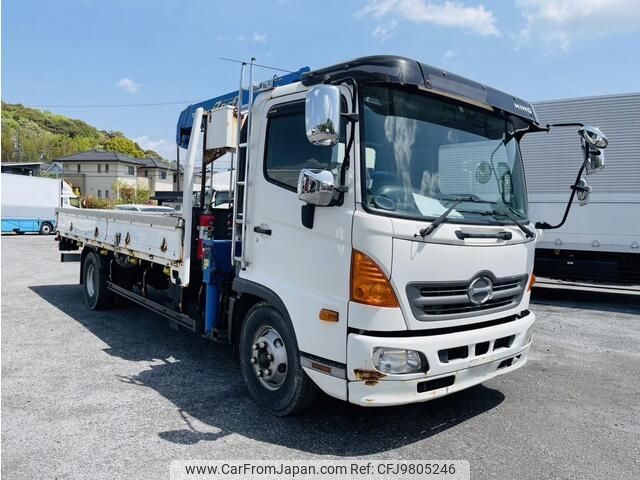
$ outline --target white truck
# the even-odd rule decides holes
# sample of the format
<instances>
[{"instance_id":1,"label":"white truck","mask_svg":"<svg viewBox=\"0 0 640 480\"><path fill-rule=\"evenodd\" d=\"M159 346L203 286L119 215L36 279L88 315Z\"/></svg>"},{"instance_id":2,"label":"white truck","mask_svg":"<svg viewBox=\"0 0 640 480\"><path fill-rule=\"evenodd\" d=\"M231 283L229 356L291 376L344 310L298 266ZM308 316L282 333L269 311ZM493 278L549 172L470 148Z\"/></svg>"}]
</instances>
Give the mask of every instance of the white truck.
<instances>
[{"instance_id":1,"label":"white truck","mask_svg":"<svg viewBox=\"0 0 640 480\"><path fill-rule=\"evenodd\" d=\"M52 234L55 229L56 208L63 207L71 207L70 199L76 197L68 184L61 180L40 177L1 173L2 233L29 233Z\"/></svg>"},{"instance_id":2,"label":"white truck","mask_svg":"<svg viewBox=\"0 0 640 480\"><path fill-rule=\"evenodd\" d=\"M177 129L177 144L187 149L184 192L192 192L193 173L202 135L202 167L230 152L233 157L232 209L212 209L205 204L204 181L197 206L186 193L180 214L144 215L110 211L58 211L58 232L63 260L80 260L85 301L91 309L112 307L115 294L126 297L205 337L237 344L242 373L252 399L275 415L293 414L309 405L318 389L336 398L365 406L386 406L425 401L461 390L524 366L531 343L534 314L528 309L537 232L528 218L524 170L518 142L522 136L546 131L527 101L407 58L375 55L313 71L307 68L254 85L253 62L243 64L239 90L192 106L181 113ZM578 175L570 196L585 203L590 191L582 174L601 170L606 139L597 129L579 125L584 157L574 159ZM539 223L538 230L555 227Z\"/></svg>"},{"instance_id":3,"label":"white truck","mask_svg":"<svg viewBox=\"0 0 640 480\"><path fill-rule=\"evenodd\" d=\"M534 271L537 277L537 286L562 286L566 288L588 289L640 293L640 161L640 93L624 94L577 98L539 102L534 105L541 121L552 123L568 121L573 118L579 118L606 131L612 145L607 150L607 174L593 179L589 208L580 209L572 214L563 227L547 235L537 243ZM565 160L580 154L579 145L569 140L574 132L564 129L553 132L543 137L535 136L525 137L522 142L531 219L560 219L563 215L567 183L571 182L575 173Z\"/></svg>"}]
</instances>

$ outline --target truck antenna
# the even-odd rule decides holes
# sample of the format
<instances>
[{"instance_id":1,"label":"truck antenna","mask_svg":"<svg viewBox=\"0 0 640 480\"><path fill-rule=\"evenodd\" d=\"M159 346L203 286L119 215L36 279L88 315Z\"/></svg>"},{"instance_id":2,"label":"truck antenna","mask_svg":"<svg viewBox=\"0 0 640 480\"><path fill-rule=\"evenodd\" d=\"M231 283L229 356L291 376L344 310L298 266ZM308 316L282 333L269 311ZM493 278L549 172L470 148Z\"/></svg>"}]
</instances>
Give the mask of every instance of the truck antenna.
<instances>
[{"instance_id":1,"label":"truck antenna","mask_svg":"<svg viewBox=\"0 0 640 480\"><path fill-rule=\"evenodd\" d=\"M293 73L293 71L280 68L271 66L254 63L253 65L256 67L264 68L287 73ZM221 60L226 61L244 64L248 64L252 62L246 61L228 58L226 57L220 57Z\"/></svg>"}]
</instances>

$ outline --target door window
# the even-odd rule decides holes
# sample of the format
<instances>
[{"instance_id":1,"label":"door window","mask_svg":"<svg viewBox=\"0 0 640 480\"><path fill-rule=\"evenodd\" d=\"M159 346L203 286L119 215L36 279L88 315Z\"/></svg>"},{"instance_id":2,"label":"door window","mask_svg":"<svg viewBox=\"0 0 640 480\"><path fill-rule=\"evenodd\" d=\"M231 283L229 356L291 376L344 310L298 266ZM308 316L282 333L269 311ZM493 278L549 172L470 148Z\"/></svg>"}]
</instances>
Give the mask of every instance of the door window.
<instances>
[{"instance_id":1,"label":"door window","mask_svg":"<svg viewBox=\"0 0 640 480\"><path fill-rule=\"evenodd\" d=\"M329 170L337 175L344 156L344 141L345 133L344 122L341 123L341 134L340 143L332 148L316 146L310 143L307 138L305 128L304 101L273 107L269 113L269 122L267 128L267 134L264 173L267 180L289 190L296 191L299 173L303 168L309 168Z\"/></svg>"}]
</instances>

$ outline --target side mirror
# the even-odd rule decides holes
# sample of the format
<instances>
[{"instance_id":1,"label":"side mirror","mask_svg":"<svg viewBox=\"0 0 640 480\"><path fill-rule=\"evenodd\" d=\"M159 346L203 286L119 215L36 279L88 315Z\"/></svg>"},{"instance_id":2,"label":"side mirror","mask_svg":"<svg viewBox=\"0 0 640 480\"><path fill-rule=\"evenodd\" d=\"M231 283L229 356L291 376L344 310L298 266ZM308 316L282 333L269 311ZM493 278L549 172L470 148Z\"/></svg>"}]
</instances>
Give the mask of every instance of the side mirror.
<instances>
[{"instance_id":1,"label":"side mirror","mask_svg":"<svg viewBox=\"0 0 640 480\"><path fill-rule=\"evenodd\" d=\"M604 160L604 152L597 147L585 146L588 150L587 155L587 162L585 170L586 175L590 175L599 172L603 170L605 165Z\"/></svg>"},{"instance_id":2,"label":"side mirror","mask_svg":"<svg viewBox=\"0 0 640 480\"><path fill-rule=\"evenodd\" d=\"M608 143L607 137L603 134L601 130L595 127L589 126L584 126L577 131L583 139L584 139L586 143L599 149L603 149L607 147Z\"/></svg>"},{"instance_id":3,"label":"side mirror","mask_svg":"<svg viewBox=\"0 0 640 480\"><path fill-rule=\"evenodd\" d=\"M307 92L305 106L305 116L306 132L308 140L314 145L321 146L334 146L339 142L341 100L339 87L332 85L316 85Z\"/></svg>"},{"instance_id":4,"label":"side mirror","mask_svg":"<svg viewBox=\"0 0 640 480\"><path fill-rule=\"evenodd\" d=\"M584 155L584 160L578 174L580 178L571 186L572 192L564 213L562 220L557 225L551 225L546 222L536 222L536 229L556 229L562 227L565 223L572 205L574 197L577 197L580 206L585 206L588 202L592 189L587 182L585 178L581 177L583 171L587 176L596 173L604 169L604 154L603 149L608 146L608 139L598 128L574 123L549 124L548 127L566 127L580 125L581 127L578 131L580 136Z\"/></svg>"},{"instance_id":5,"label":"side mirror","mask_svg":"<svg viewBox=\"0 0 640 480\"><path fill-rule=\"evenodd\" d=\"M298 198L306 203L318 206L328 206L332 204L338 192L335 187L334 182L334 174L327 170L309 169L302 169L299 176L297 190Z\"/></svg>"},{"instance_id":6,"label":"side mirror","mask_svg":"<svg viewBox=\"0 0 640 480\"><path fill-rule=\"evenodd\" d=\"M583 138L583 149L585 150L587 161L585 170L587 175L589 175L600 172L604 169L604 153L602 150L608 146L608 138L596 127L585 126L579 129L578 133Z\"/></svg>"},{"instance_id":7,"label":"side mirror","mask_svg":"<svg viewBox=\"0 0 640 480\"><path fill-rule=\"evenodd\" d=\"M588 185L586 179L581 178L574 188L576 189L576 196L579 202L579 205L582 206L587 205L591 191L592 191L592 187Z\"/></svg>"}]
</instances>

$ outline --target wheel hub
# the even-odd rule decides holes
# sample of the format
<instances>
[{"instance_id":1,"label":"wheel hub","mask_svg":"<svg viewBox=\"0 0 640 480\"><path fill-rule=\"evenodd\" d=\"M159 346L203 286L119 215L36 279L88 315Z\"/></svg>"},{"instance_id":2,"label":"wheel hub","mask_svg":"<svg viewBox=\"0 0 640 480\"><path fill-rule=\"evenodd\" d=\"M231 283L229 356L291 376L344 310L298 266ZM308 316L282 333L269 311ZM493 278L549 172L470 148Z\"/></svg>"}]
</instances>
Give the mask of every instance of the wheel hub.
<instances>
[{"instance_id":1,"label":"wheel hub","mask_svg":"<svg viewBox=\"0 0 640 480\"><path fill-rule=\"evenodd\" d=\"M90 297L93 297L95 293L95 286L96 274L94 265L89 265L87 269L85 282L87 291Z\"/></svg>"},{"instance_id":2,"label":"wheel hub","mask_svg":"<svg viewBox=\"0 0 640 480\"><path fill-rule=\"evenodd\" d=\"M276 390L281 387L286 378L287 368L287 355L286 348L282 339L278 332L271 327L262 327L256 334L253 341L250 360L256 375L264 387L270 390Z\"/></svg>"}]
</instances>

